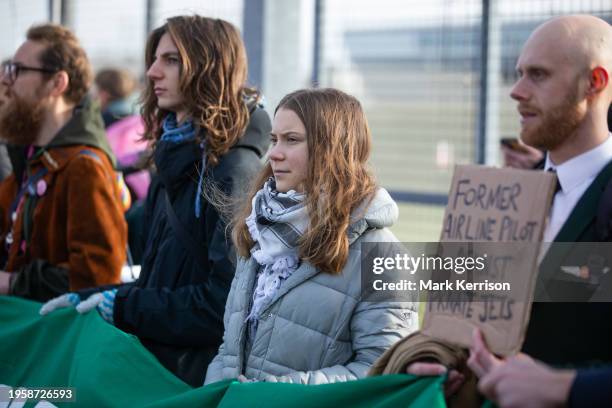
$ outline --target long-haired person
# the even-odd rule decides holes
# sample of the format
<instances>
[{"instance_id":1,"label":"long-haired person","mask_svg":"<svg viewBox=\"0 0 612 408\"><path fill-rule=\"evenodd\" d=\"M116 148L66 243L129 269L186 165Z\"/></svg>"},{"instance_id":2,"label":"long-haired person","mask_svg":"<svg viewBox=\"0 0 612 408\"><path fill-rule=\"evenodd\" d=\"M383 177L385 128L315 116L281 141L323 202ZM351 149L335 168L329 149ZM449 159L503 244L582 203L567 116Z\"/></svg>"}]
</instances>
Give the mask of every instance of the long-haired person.
<instances>
[{"instance_id":1,"label":"long-haired person","mask_svg":"<svg viewBox=\"0 0 612 408\"><path fill-rule=\"evenodd\" d=\"M157 179L152 185L146 203L146 244L140 277L136 282L91 295L86 301L83 293L66 295L43 307L43 312L72 302L80 312L96 307L104 318L122 330L137 335L142 342L167 368L191 385L201 385L208 365L222 340L224 307L235 269L230 253L230 243L225 221L206 199L205 192L209 185L229 196L245 187L261 167L261 159L269 145L270 120L266 113L257 106L256 95L245 87L247 72L246 52L238 31L226 21L198 16L180 16L171 18L150 34L146 48L147 82L143 97L142 115L146 125L146 136L153 145Z\"/></svg>"},{"instance_id":2,"label":"long-haired person","mask_svg":"<svg viewBox=\"0 0 612 408\"><path fill-rule=\"evenodd\" d=\"M398 208L387 192L378 187L368 168L371 138L366 119L359 102L353 97L334 89L298 90L284 97L276 109L271 136L273 146L267 164L255 181L248 200L236 218L232 236L240 258L226 307L224 341L208 369L206 384L235 377L248 381L271 381L314 384L351 380L364 377L372 363L393 343L418 327L416 303L363 302L361 298L360 258L362 242L396 242L394 235L387 228L397 219Z\"/></svg>"}]
</instances>

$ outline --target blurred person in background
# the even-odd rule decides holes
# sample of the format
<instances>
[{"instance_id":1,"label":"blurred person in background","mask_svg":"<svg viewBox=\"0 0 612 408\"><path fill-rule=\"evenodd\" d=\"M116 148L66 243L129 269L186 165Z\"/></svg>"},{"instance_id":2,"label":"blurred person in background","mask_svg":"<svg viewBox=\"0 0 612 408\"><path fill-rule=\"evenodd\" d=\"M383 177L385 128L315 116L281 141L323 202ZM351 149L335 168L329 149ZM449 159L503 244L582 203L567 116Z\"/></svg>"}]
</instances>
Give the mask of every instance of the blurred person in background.
<instances>
[{"instance_id":1,"label":"blurred person in background","mask_svg":"<svg viewBox=\"0 0 612 408\"><path fill-rule=\"evenodd\" d=\"M191 386L201 386L208 366L221 342L223 331L223 312L235 269L235 258L226 227L227 221L209 201L213 191L232 197L241 193L261 167L261 160L269 145L270 119L258 103L259 94L246 86L247 72L246 51L238 30L227 21L196 16L174 16L148 36L145 54L147 81L142 98L142 114L145 124L145 138L152 143L157 176L152 183L145 205L145 248L140 276L134 283L69 294L50 301L41 308L42 315L58 307L75 307L81 313L96 308L103 318L120 329L137 336L165 367Z\"/></svg>"},{"instance_id":2,"label":"blurred person in background","mask_svg":"<svg viewBox=\"0 0 612 408\"><path fill-rule=\"evenodd\" d=\"M131 207L126 213L126 220L128 224L128 238L131 262L137 265L141 264L145 244L144 229L144 203L151 181L151 173L148 159L150 155L149 142L143 137L145 133L145 124L141 117L135 110L137 102L134 98L137 84L135 78L128 70L119 68L104 68L97 73L94 80L95 86L94 96L100 102L107 135L111 148L117 159L119 169L123 175L130 194Z\"/></svg>"},{"instance_id":3,"label":"blurred person in background","mask_svg":"<svg viewBox=\"0 0 612 408\"><path fill-rule=\"evenodd\" d=\"M110 145L117 158L120 168L124 175L132 196L132 202L144 200L150 183L150 175L146 167L146 158L148 150L148 142L143 138L145 131L145 125L140 115L134 111L137 105L134 99L134 93L136 89L136 80L130 72L124 69L112 68L105 68L97 73L95 80L95 96L100 104Z\"/></svg>"},{"instance_id":4,"label":"blurred person in background","mask_svg":"<svg viewBox=\"0 0 612 408\"><path fill-rule=\"evenodd\" d=\"M0 294L11 294L42 301L72 290L120 282L121 267L126 257L126 243L127 235L119 189L114 170L115 159L107 142L99 109L87 96L92 80L91 66L85 52L72 32L62 26L47 24L30 28L27 33L27 40L17 49L11 62L6 64L1 83L6 87L5 104L0 110L0 139L22 148L13 158L13 173L0 184L0 268Z\"/></svg>"},{"instance_id":5,"label":"blurred person in background","mask_svg":"<svg viewBox=\"0 0 612 408\"><path fill-rule=\"evenodd\" d=\"M94 95L99 101L105 126L107 128L117 121L137 113L137 101L133 98L137 88L137 82L133 75L126 69L116 68L104 68L97 72L94 80L95 88Z\"/></svg>"}]
</instances>

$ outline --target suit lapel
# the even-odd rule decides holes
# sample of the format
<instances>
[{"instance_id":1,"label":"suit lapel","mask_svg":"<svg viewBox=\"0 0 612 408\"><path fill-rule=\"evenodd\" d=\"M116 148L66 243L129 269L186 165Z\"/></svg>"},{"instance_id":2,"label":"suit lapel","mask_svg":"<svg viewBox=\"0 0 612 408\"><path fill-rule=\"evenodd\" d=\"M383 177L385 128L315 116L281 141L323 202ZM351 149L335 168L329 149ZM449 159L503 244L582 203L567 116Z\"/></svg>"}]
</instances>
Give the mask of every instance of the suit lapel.
<instances>
[{"instance_id":1,"label":"suit lapel","mask_svg":"<svg viewBox=\"0 0 612 408\"><path fill-rule=\"evenodd\" d=\"M579 242L587 228L592 225L596 216L599 202L602 194L606 186L608 181L612 176L612 162L611 160L598 175L580 199L573 210L565 223L555 238L555 242Z\"/></svg>"},{"instance_id":2,"label":"suit lapel","mask_svg":"<svg viewBox=\"0 0 612 408\"><path fill-rule=\"evenodd\" d=\"M555 242L578 242L580 238L588 227L592 224L596 214L598 202L602 192L594 182L582 196L570 214L570 215L555 238Z\"/></svg>"},{"instance_id":3,"label":"suit lapel","mask_svg":"<svg viewBox=\"0 0 612 408\"><path fill-rule=\"evenodd\" d=\"M611 160L598 175L579 200L575 207L557 235L554 242L585 242L598 240L588 232L593 226L597 213L599 203L602 194L610 178L612 178L612 162ZM540 265L538 277L539 284L536 290L537 295L542 297L543 291L543 283L549 280L560 268L565 258L564 252L568 248L559 246L552 245L548 250Z\"/></svg>"}]
</instances>

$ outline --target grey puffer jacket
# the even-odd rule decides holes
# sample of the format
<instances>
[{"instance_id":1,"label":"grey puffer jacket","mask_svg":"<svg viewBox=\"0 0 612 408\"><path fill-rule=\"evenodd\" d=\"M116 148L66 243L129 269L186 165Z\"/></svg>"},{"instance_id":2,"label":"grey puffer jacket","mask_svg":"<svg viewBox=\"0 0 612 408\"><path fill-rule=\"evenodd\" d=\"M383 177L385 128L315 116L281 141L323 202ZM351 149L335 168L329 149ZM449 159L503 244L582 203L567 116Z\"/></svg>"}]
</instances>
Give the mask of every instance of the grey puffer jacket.
<instances>
[{"instance_id":1,"label":"grey puffer jacket","mask_svg":"<svg viewBox=\"0 0 612 408\"><path fill-rule=\"evenodd\" d=\"M245 355L246 326L245 321L251 301L258 265L253 258L239 260L226 306L224 318L225 331L222 346L208 368L205 384L243 375L259 381L316 384L353 380L365 377L372 363L389 347L418 328L417 303L401 302L361 302L361 277L360 272L361 242L398 242L395 237L387 228L397 220L398 208L385 189L379 189L363 217L352 223L348 232L350 247L348 260L340 276L322 273L305 261L282 285L271 303L262 313L249 356Z\"/></svg>"}]
</instances>

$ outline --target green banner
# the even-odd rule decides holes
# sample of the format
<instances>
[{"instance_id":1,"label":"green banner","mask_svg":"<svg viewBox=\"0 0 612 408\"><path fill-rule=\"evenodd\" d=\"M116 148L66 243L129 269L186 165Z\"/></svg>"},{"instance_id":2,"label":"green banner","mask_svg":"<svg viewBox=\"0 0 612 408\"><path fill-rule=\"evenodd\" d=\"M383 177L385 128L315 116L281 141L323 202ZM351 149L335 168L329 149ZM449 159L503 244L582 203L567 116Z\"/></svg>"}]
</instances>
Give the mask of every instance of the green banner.
<instances>
[{"instance_id":1,"label":"green banner","mask_svg":"<svg viewBox=\"0 0 612 408\"><path fill-rule=\"evenodd\" d=\"M30 389L60 387L71 387L74 391L75 402L50 401L54 405L60 407L218 407L343 407L445 407L442 386L442 377L417 378L407 375L384 376L349 382L314 386L272 383L241 383L229 380L194 389L182 382L158 363L154 356L146 350L135 336L123 332L102 320L96 312L79 315L72 309L61 309L41 318L37 312L42 304L0 295L0 384L14 388L23 387ZM26 406L35 406L36 401L28 400ZM0 399L0 406L6 406L7 400ZM7 387L0 394L6 398Z\"/></svg>"}]
</instances>

